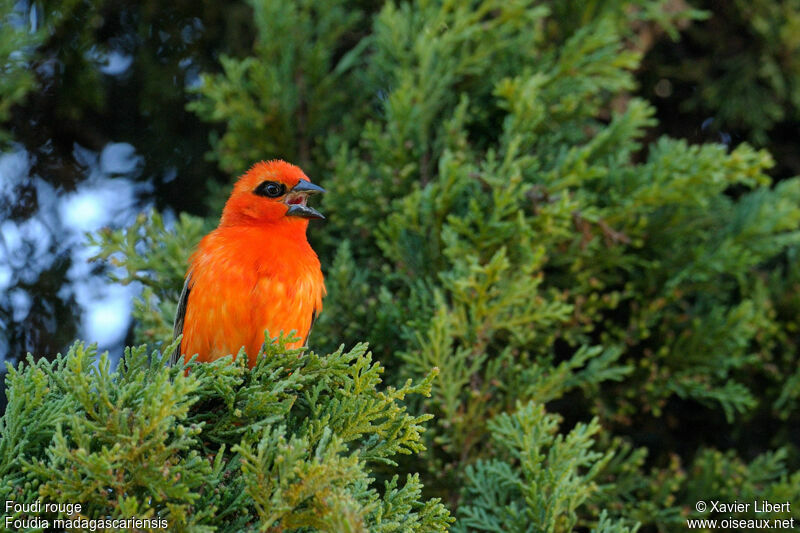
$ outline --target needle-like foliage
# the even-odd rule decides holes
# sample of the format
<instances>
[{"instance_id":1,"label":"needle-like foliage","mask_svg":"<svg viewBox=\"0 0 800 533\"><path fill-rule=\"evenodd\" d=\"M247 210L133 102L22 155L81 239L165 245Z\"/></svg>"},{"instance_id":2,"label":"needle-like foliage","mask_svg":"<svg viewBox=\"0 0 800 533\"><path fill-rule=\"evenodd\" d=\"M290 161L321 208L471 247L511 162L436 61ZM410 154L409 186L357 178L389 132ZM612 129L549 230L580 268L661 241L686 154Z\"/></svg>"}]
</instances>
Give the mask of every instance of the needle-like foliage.
<instances>
[{"instance_id":1,"label":"needle-like foliage","mask_svg":"<svg viewBox=\"0 0 800 533\"><path fill-rule=\"evenodd\" d=\"M286 349L284 338L267 345L258 365L250 372L243 356L193 367L187 375L182 365L168 367L159 351L148 355L144 346L128 350L115 371L105 354L98 359L93 347L75 344L68 353L51 361L31 359L8 371L8 408L0 423L0 489L5 500L82 504L80 517L88 519L164 518L172 531L281 531L285 530L360 531L444 531L450 515L440 502L421 499L419 480L414 475L377 482L370 469L376 465L393 466L397 455L422 452L421 432L430 415L410 415L402 402L406 395L428 394L435 372L420 382L399 388L379 386L381 370L362 344L347 352L341 349L325 357ZM74 518L67 515L38 515L43 518Z\"/></svg>"}]
</instances>

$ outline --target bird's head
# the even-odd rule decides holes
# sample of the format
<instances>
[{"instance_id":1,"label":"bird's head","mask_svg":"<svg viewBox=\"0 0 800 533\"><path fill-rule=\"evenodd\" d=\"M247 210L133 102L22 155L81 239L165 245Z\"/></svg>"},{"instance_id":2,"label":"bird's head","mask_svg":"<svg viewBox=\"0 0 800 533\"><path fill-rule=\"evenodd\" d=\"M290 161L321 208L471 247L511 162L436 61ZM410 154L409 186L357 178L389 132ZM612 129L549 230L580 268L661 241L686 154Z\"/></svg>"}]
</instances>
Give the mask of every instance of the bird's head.
<instances>
[{"instance_id":1,"label":"bird's head","mask_svg":"<svg viewBox=\"0 0 800 533\"><path fill-rule=\"evenodd\" d=\"M324 189L312 183L300 168L281 160L256 163L251 169L238 179L223 211L221 225L261 224L281 222L302 222L304 226L309 218L325 218L321 213L307 205L308 196L317 193L325 193Z\"/></svg>"}]
</instances>

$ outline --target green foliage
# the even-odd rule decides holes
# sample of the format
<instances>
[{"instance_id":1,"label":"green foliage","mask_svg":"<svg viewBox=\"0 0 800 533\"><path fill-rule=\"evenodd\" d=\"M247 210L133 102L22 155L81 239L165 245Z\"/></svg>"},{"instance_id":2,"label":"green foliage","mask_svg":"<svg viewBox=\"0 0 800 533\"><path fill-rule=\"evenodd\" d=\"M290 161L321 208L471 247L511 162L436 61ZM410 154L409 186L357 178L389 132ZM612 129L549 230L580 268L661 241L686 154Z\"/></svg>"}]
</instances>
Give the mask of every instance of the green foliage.
<instances>
[{"instance_id":1,"label":"green foliage","mask_svg":"<svg viewBox=\"0 0 800 533\"><path fill-rule=\"evenodd\" d=\"M579 424L565 436L558 434L558 417L547 414L541 404L530 403L524 406L518 405L515 413L498 415L489 424L494 444L501 458L480 461L466 469L467 484L461 494L466 503L459 508L459 526L455 531L538 531L545 532L572 531L579 521L575 510L598 490L594 479L612 455L592 451L593 437L600 429L596 419L587 425ZM605 515L595 531L631 531L623 523L611 523Z\"/></svg>"},{"instance_id":2,"label":"green foliage","mask_svg":"<svg viewBox=\"0 0 800 533\"><path fill-rule=\"evenodd\" d=\"M703 40L703 44L712 47L711 57L718 60L712 67L716 73L693 98L683 104L689 109L703 108L712 110L723 126L749 131L753 140L761 144L767 140L766 134L778 122L788 119L797 119L800 108L800 96L796 89L800 76L800 64L797 60L800 43L796 30L800 24L800 3L795 1L783 2L745 2L737 0L726 13L714 14L727 20L730 27L747 32L749 44L748 49L726 50L717 43ZM691 75L702 76L713 69L708 60L696 62L696 68L685 68Z\"/></svg>"},{"instance_id":3,"label":"green foliage","mask_svg":"<svg viewBox=\"0 0 800 533\"><path fill-rule=\"evenodd\" d=\"M172 323L191 251L195 248L201 237L211 229L210 224L199 218L182 213L173 227L166 227L160 213L153 211L148 216L140 215L131 227L113 231L107 228L95 235L89 235L89 244L100 250L91 260L108 262L114 268L108 272L112 280L123 284L138 283L142 285L142 297L135 302L133 314L136 324L136 335L141 341L155 344L171 338L172 332Z\"/></svg>"},{"instance_id":4,"label":"green foliage","mask_svg":"<svg viewBox=\"0 0 800 533\"><path fill-rule=\"evenodd\" d=\"M208 75L197 91L202 97L190 103L189 108L206 120L227 123L225 135L211 139L214 150L211 154L228 173L241 173L266 154L279 158L299 157L299 163L310 164L312 147L328 130L337 126L341 119L338 109L350 108L349 120L357 120L349 93L358 91L358 84L346 74L357 64L359 48L338 57L342 45L353 41L359 24L363 24L364 13L343 1L329 2L321 10L314 1L283 3L256 1L250 2L259 34L253 46L253 56L243 59L223 56L219 59L224 72L216 75ZM241 139L258 139L255 143L240 144Z\"/></svg>"},{"instance_id":5,"label":"green foliage","mask_svg":"<svg viewBox=\"0 0 800 533\"><path fill-rule=\"evenodd\" d=\"M105 354L98 359L93 348L76 343L67 355L51 361L31 359L8 371L7 384L9 402L6 414L0 421L1 489L6 500L83 503L83 518L166 518L171 531L315 530L332 531L442 531L449 522L448 512L438 501L422 499L419 480L411 475L401 484L396 474L379 489L370 469L376 465L393 465L396 454L415 454L424 449L419 435L429 415L410 415L402 403L406 395L428 394L435 372L418 383L378 390L382 370L361 345L346 353L341 349L324 357L285 348L285 339L267 345L258 365L249 372L244 355L194 367L186 374L183 366L167 367L159 351L148 355L144 346L128 350L115 372Z\"/></svg>"},{"instance_id":6,"label":"green foliage","mask_svg":"<svg viewBox=\"0 0 800 533\"><path fill-rule=\"evenodd\" d=\"M779 173L785 177L800 170L793 154L793 143L788 133L800 116L800 62L798 54L800 50L800 2L794 0L779 2L770 0L736 1L719 4L703 0L696 0L691 3L706 11L707 21L688 28L681 44L662 44L654 49L644 75L644 89L655 93L664 109L671 131L684 131L686 135L698 135L695 130L702 124L703 129L723 140L745 139L759 146L768 147L781 157Z\"/></svg>"},{"instance_id":7,"label":"green foliage","mask_svg":"<svg viewBox=\"0 0 800 533\"><path fill-rule=\"evenodd\" d=\"M732 453L724 453L717 450L705 450L697 456L689 472L689 481L686 488L685 501L692 502L702 500L712 493L718 496L720 501L773 502L789 502L792 508L796 508L800 501L800 474L789 472L786 465L787 457L787 450L783 448L759 455L747 464ZM759 513L755 506L751 505L746 512L739 512L733 515L738 518L764 518L763 513ZM731 513L699 514L693 507L689 516L727 518ZM775 519L785 519L792 518L791 513L783 511L772 515Z\"/></svg>"},{"instance_id":8,"label":"green foliage","mask_svg":"<svg viewBox=\"0 0 800 533\"><path fill-rule=\"evenodd\" d=\"M672 35L699 12L669 10L660 2L562 4L484 1L461 4L441 2L387 3L375 17L371 34L342 55L359 54L360 68L344 75L369 85L350 95L357 115L370 93L380 106L359 131L330 127L313 167L333 171L322 179L329 192L322 204L329 221L318 246L328 267L329 298L313 339L325 345L368 337L395 380L422 376L435 365L441 373L429 399L414 403L417 410L435 415L424 466L431 490L457 504L452 487L476 482L476 468L485 484L459 497L471 503L477 493L496 494L504 467L514 479L532 484L533 474L512 459L499 464L493 428L520 402L558 405L568 396L570 416L594 414L605 428L635 435L640 420L682 417L681 409L704 409L732 425L763 409L783 418L791 416L782 406L796 403L796 380L783 385L783 375L796 366L795 342L786 335L797 305L784 295L795 282L793 264L779 274L770 269L797 246L800 217L797 179L773 186L766 172L773 164L770 155L743 145L730 152L720 145L695 146L664 137L643 146L642 139L656 123L650 103L630 96L644 48L641 25ZM689 481L662 448L654 449L656 464L670 465L644 472L644 455L619 442L603 439L605 462L596 468L609 483L592 492L589 479L580 478L581 491L558 477L537 484L540 493L562 495L549 502L551 509L570 509L561 523L536 514L534 502L516 498L519 516L538 516L533 529L567 530L572 523L625 528L614 517L625 516L653 527L676 523ZM242 146L262 141L239 133L231 121L226 132ZM208 85L206 106L220 105L218 77ZM247 102L247 89L240 89L223 100ZM459 529L476 527L459 509ZM520 440L531 428L516 428ZM601 520L601 503L611 506Z\"/></svg>"}]
</instances>

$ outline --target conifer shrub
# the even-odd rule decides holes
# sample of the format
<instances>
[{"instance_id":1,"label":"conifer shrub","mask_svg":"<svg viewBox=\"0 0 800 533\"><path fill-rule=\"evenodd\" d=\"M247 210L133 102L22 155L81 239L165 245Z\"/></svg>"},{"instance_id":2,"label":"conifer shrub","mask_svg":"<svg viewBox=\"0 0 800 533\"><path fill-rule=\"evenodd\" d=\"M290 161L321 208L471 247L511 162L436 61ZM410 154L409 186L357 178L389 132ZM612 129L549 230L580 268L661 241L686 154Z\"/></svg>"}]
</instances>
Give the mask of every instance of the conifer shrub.
<instances>
[{"instance_id":1,"label":"conifer shrub","mask_svg":"<svg viewBox=\"0 0 800 533\"><path fill-rule=\"evenodd\" d=\"M97 513L144 512L148 509L188 526L340 530L569 531L673 531L686 528L686 519L715 517L696 508L697 500L766 497L800 506L798 452L791 428L797 424L800 383L796 336L799 312L800 179L772 182L770 153L742 144L734 148L658 136L652 104L633 95L644 51L643 28L668 38L699 13L669 1L547 2L336 2L323 11L315 2L252 1L257 36L250 58L220 57L221 72L206 74L189 107L203 119L221 125L208 155L235 176L256 159L278 157L297 162L328 191L320 208L328 220L308 233L322 261L329 293L304 356L272 343L252 374L241 363L202 365L188 374L160 367L158 353L169 352L172 317L191 248L211 227L228 190L212 187L209 219L182 215L170 226L157 211L141 216L134 226L93 236L99 259L113 264L115 280L144 286L135 310L137 341L149 347L130 350L116 375L79 345L54 363L28 363L8 376L16 400L3 422L4 446L19 446L25 417L34 448L3 467L4 487L23 486L28 498L84 485L127 495L112 511L96 503ZM143 457L169 457L166 479L180 472L180 480L166 488L158 470L104 482L105 471L126 472ZM144 444L130 440L155 424L165 429ZM173 405L164 412L144 397ZM379 366L365 354L367 340Z\"/></svg>"},{"instance_id":2,"label":"conifer shrub","mask_svg":"<svg viewBox=\"0 0 800 533\"><path fill-rule=\"evenodd\" d=\"M735 1L721 3L698 0L691 3L697 8L704 10L704 21L686 28L680 42L661 41L646 60L642 75L642 90L652 95L668 130L683 136L704 137L735 145L745 139L757 146L768 148L778 159L774 174L781 178L792 176L800 170L795 152L792 132L800 115L800 62L798 58L800 40L796 29L800 23L800 4L796 1L776 2L771 0Z\"/></svg>"},{"instance_id":3,"label":"conifer shrub","mask_svg":"<svg viewBox=\"0 0 800 533\"><path fill-rule=\"evenodd\" d=\"M435 372L416 384L378 388L382 366L372 361L365 344L323 356L285 348L285 338L265 346L260 362L249 371L244 353L208 364L194 365L187 374L182 364L170 368L157 350L148 355L145 345L129 349L116 371L105 354L98 358L94 348L77 342L65 356L28 361L8 370L8 408L0 423L0 467L2 499L20 502L80 503L82 508L76 515L17 512L12 518L109 520L138 518L166 520L168 531L259 531L302 530L349 531L444 531L450 520L446 508L435 500L421 498L419 476L390 474L398 454L416 454L424 448L420 435L428 415L411 415L402 402L406 395L428 394ZM384 482L377 483L371 469L380 465Z\"/></svg>"}]
</instances>

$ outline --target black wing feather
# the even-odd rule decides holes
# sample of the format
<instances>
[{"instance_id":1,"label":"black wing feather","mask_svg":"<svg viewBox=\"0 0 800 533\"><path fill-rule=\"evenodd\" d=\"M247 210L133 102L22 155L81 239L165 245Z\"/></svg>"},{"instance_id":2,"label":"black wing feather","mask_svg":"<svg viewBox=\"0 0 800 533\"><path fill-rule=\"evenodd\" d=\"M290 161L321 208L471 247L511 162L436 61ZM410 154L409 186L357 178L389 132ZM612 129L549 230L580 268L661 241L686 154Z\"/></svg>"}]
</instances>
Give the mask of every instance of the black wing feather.
<instances>
[{"instance_id":1,"label":"black wing feather","mask_svg":"<svg viewBox=\"0 0 800 533\"><path fill-rule=\"evenodd\" d=\"M190 290L191 271L186 277L179 300L176 312L173 329L173 340L183 333L183 329ZM173 365L178 362L182 354L181 345L182 347L182 341L174 350L170 357L169 364Z\"/></svg>"},{"instance_id":2,"label":"black wing feather","mask_svg":"<svg viewBox=\"0 0 800 533\"><path fill-rule=\"evenodd\" d=\"M303 343L303 345L307 347L308 345L308 340L309 338L315 322L318 315L317 309L314 309L313 313L312 314L311 323L308 331Z\"/></svg>"}]
</instances>

